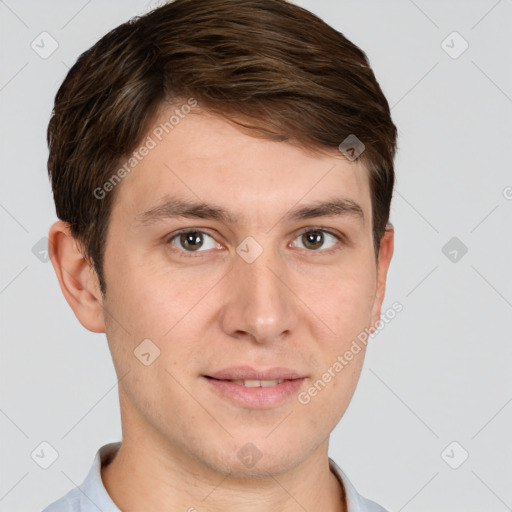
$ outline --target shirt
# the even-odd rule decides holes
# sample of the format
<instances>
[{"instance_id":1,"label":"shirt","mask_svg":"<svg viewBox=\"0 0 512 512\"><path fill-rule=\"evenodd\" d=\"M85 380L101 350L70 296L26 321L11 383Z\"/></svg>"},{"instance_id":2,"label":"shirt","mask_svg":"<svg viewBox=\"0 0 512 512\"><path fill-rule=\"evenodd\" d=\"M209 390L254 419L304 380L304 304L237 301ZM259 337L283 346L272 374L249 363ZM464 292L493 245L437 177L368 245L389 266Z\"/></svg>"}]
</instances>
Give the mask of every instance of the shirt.
<instances>
[{"instance_id":1,"label":"shirt","mask_svg":"<svg viewBox=\"0 0 512 512\"><path fill-rule=\"evenodd\" d=\"M70 490L67 494L44 509L43 512L99 512L122 512L112 500L105 488L101 476L101 467L111 462L121 445L120 441L103 445L97 452L93 463L83 483L77 488ZM376 503L361 496L355 489L345 474L330 457L329 464L331 470L342 484L345 490L348 512L388 512Z\"/></svg>"}]
</instances>

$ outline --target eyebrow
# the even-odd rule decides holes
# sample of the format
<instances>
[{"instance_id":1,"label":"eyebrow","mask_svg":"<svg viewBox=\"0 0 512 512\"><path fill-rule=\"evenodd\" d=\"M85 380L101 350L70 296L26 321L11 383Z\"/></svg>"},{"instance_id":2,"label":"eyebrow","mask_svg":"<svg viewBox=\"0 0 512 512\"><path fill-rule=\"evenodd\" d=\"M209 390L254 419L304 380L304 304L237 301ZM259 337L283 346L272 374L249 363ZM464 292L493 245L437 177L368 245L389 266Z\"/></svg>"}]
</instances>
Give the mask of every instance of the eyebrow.
<instances>
[{"instance_id":1,"label":"eyebrow","mask_svg":"<svg viewBox=\"0 0 512 512\"><path fill-rule=\"evenodd\" d=\"M167 196L163 202L136 215L137 225L145 226L162 221L180 217L196 219L207 219L219 221L228 224L236 224L240 221L234 214L219 206L202 202L198 202ZM364 225L365 218L363 210L359 204L348 198L334 198L329 200L316 202L291 209L282 216L280 221L293 221L323 217L355 217Z\"/></svg>"}]
</instances>

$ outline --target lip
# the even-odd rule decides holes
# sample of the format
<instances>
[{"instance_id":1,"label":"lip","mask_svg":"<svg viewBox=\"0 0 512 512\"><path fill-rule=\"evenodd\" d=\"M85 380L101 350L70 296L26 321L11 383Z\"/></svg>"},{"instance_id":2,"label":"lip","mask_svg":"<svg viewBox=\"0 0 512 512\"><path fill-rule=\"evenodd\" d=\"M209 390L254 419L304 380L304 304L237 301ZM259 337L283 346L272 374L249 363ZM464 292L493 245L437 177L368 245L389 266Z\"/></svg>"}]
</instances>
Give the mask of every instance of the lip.
<instances>
[{"instance_id":1,"label":"lip","mask_svg":"<svg viewBox=\"0 0 512 512\"><path fill-rule=\"evenodd\" d=\"M213 391L222 398L230 401L240 407L255 409L269 409L277 406L297 393L306 379L302 378L290 380L286 380L273 386L261 387L248 387L226 380L217 380L203 376L203 378Z\"/></svg>"},{"instance_id":2,"label":"lip","mask_svg":"<svg viewBox=\"0 0 512 512\"><path fill-rule=\"evenodd\" d=\"M238 366L222 369L222 370L203 375L205 376L220 380L280 380L278 379L289 380L302 379L306 377L306 375L296 372L298 371L283 367L275 367L264 369L256 369L250 366Z\"/></svg>"},{"instance_id":3,"label":"lip","mask_svg":"<svg viewBox=\"0 0 512 512\"><path fill-rule=\"evenodd\" d=\"M278 367L266 369L257 369L247 366L239 366L225 369L202 377L213 392L222 398L230 401L238 406L254 409L269 409L279 405L297 393L308 377L288 368ZM230 381L233 380L283 380L283 382L271 386L259 387L247 387Z\"/></svg>"}]
</instances>

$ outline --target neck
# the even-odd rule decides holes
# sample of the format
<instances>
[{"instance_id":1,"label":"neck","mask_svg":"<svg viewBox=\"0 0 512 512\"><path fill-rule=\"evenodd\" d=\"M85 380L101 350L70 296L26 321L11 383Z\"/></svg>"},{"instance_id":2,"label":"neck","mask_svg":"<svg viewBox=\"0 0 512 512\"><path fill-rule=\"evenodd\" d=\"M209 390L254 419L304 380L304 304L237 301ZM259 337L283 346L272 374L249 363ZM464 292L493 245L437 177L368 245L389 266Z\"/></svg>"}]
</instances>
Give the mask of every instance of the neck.
<instances>
[{"instance_id":1,"label":"neck","mask_svg":"<svg viewBox=\"0 0 512 512\"><path fill-rule=\"evenodd\" d=\"M297 466L283 473L254 478L224 474L177 450L153 446L143 439L131 440L125 437L119 450L112 462L101 469L102 480L109 495L120 510L162 512L172 510L220 512L273 512L277 510L284 512L302 512L306 510L323 510L327 512L347 512L343 488L335 475L330 471L327 453L327 443Z\"/></svg>"}]
</instances>

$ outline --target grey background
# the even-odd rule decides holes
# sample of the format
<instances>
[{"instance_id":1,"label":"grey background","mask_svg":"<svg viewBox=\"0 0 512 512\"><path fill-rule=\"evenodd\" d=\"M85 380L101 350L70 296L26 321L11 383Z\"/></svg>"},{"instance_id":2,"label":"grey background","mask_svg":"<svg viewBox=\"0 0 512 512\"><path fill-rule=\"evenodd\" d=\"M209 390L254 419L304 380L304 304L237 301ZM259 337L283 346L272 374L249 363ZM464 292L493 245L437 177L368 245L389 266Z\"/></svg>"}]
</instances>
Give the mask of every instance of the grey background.
<instances>
[{"instance_id":1,"label":"grey background","mask_svg":"<svg viewBox=\"0 0 512 512\"><path fill-rule=\"evenodd\" d=\"M396 231L395 253L390 269L384 310L397 300L405 309L372 340L354 400L331 438L330 454L360 491L392 511L512 511L512 448L510 438L512 420L511 345L512 280L511 276L512 178L509 160L512 102L512 0L435 1L417 0L359 1L307 0L295 2L318 14L364 50L391 105L393 118L399 129L399 152L396 162L397 182L391 217ZM1 455L0 512L38 511L82 481L100 445L121 439L117 381L104 336L82 329L63 297L50 262L42 262L32 251L56 219L46 168L47 153L45 132L56 90L75 59L108 30L157 4L141 0L102 2L98 0L34 1L0 0L0 140L1 148L0 217L2 240L0 286L2 396L0 404ZM58 451L59 458L45 471L30 456L44 440ZM44 60L30 46L43 30L49 32L60 46ZM453 247L441 250L455 236L469 251L454 262ZM441 44L455 30L470 44L458 58L453 58L463 42L454 35ZM457 470L447 465L460 463L464 449L470 456Z\"/></svg>"}]
</instances>

